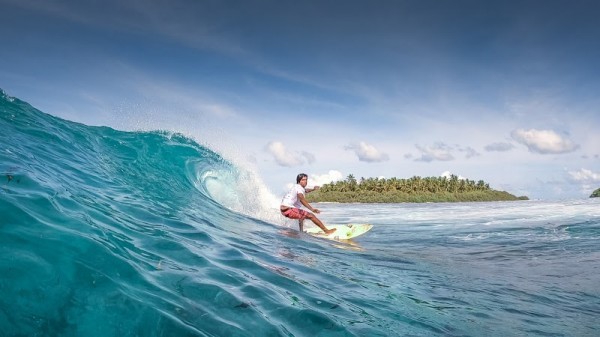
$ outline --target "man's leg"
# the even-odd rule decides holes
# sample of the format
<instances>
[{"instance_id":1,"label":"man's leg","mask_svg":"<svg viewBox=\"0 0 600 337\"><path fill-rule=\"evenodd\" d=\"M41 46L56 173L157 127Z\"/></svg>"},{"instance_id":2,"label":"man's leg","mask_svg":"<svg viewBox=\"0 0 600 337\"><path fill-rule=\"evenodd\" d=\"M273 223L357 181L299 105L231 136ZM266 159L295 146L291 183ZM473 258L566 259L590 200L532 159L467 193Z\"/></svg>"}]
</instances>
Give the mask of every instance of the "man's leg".
<instances>
[{"instance_id":1,"label":"man's leg","mask_svg":"<svg viewBox=\"0 0 600 337\"><path fill-rule=\"evenodd\" d=\"M299 231L302 232L303 232L303 219L301 219L297 220L299 221Z\"/></svg>"},{"instance_id":2,"label":"man's leg","mask_svg":"<svg viewBox=\"0 0 600 337\"><path fill-rule=\"evenodd\" d=\"M327 229L327 228L314 214L310 213L309 214L307 217L316 225L323 230L326 234L330 234L336 231L336 228L331 229Z\"/></svg>"}]
</instances>

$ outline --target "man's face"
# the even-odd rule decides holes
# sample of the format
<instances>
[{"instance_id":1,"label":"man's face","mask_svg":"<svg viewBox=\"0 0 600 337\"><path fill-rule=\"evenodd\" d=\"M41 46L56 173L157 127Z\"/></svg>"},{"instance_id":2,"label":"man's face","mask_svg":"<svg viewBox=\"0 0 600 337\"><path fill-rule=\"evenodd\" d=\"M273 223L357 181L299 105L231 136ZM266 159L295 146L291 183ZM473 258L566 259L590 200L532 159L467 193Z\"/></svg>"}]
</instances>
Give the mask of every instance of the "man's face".
<instances>
[{"instance_id":1,"label":"man's face","mask_svg":"<svg viewBox=\"0 0 600 337\"><path fill-rule=\"evenodd\" d=\"M303 188L306 187L307 183L307 177L303 177L303 179L302 177L299 183Z\"/></svg>"}]
</instances>

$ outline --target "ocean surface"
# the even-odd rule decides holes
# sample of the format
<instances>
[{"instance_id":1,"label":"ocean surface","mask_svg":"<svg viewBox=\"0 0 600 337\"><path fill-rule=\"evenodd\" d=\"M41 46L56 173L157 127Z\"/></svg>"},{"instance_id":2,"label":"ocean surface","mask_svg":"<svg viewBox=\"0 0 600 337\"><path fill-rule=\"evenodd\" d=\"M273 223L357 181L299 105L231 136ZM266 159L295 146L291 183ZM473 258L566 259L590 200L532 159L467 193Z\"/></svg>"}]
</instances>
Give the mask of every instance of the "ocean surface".
<instances>
[{"instance_id":1,"label":"ocean surface","mask_svg":"<svg viewBox=\"0 0 600 337\"><path fill-rule=\"evenodd\" d=\"M327 241L296 232L294 223L283 219L270 204L262 186L255 186L251 175L193 139L170 132L124 132L105 127L91 127L47 115L24 102L0 92L0 336L500 336L600 336L600 199L587 199L557 202L539 201L439 204L319 204L325 223L373 223L374 229L351 242Z\"/></svg>"}]
</instances>

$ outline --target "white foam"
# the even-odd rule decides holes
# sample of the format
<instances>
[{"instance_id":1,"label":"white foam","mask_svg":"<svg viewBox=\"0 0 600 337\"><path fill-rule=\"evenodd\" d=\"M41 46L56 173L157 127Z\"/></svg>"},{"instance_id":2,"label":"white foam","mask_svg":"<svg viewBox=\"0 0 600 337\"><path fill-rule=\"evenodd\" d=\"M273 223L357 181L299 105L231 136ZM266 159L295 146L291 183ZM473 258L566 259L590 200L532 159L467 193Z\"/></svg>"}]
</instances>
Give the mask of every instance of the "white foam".
<instances>
[{"instance_id":1,"label":"white foam","mask_svg":"<svg viewBox=\"0 0 600 337\"><path fill-rule=\"evenodd\" d=\"M278 210L279 201L267 188L258 176L252 171L238 167L228 169L219 169L207 171L199 178L209 196L225 207L236 212L265 221L281 225L284 221Z\"/></svg>"}]
</instances>

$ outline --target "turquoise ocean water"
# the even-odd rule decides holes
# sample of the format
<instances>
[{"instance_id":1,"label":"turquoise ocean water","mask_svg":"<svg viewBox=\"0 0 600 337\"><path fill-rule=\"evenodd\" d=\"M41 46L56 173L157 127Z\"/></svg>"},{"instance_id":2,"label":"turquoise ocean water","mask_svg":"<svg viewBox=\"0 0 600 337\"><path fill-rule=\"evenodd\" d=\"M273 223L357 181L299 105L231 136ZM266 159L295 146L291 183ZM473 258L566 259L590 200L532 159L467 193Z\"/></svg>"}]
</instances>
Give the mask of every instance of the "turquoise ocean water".
<instances>
[{"instance_id":1,"label":"turquoise ocean water","mask_svg":"<svg viewBox=\"0 0 600 337\"><path fill-rule=\"evenodd\" d=\"M248 175L213 151L184 136L165 132L125 132L73 123L42 113L24 102L0 92L0 336L474 336L596 336L600 334L600 201L592 199L557 202L529 201L494 203L430 204L321 204L322 218L329 223L368 222L375 225L372 231L350 243L326 241L295 232L293 224L280 219L276 211L256 202L255 187L247 185Z\"/></svg>"}]
</instances>

